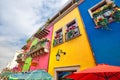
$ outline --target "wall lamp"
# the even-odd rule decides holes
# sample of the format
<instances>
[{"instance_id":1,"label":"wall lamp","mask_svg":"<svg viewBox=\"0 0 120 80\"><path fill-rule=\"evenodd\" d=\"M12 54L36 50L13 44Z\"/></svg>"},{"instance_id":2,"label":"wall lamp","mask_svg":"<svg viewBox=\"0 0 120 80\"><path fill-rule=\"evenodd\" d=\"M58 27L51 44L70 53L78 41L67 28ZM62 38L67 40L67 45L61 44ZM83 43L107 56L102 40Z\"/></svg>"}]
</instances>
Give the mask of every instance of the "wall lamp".
<instances>
[{"instance_id":1,"label":"wall lamp","mask_svg":"<svg viewBox=\"0 0 120 80\"><path fill-rule=\"evenodd\" d=\"M56 55L56 60L59 61L60 59L60 54L66 55L65 54L67 53L65 52L64 52L60 49L58 49L58 51Z\"/></svg>"}]
</instances>

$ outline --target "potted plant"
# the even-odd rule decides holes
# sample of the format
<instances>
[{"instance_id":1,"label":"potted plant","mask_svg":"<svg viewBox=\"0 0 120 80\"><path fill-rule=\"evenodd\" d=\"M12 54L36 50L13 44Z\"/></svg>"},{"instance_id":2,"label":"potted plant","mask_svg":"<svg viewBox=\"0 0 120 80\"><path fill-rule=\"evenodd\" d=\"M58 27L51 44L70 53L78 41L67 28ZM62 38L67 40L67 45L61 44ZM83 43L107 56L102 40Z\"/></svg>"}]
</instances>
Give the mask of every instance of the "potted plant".
<instances>
[{"instance_id":1,"label":"potted plant","mask_svg":"<svg viewBox=\"0 0 120 80\"><path fill-rule=\"evenodd\" d=\"M68 38L72 38L73 36L73 30L70 30L68 33Z\"/></svg>"},{"instance_id":2,"label":"potted plant","mask_svg":"<svg viewBox=\"0 0 120 80\"><path fill-rule=\"evenodd\" d=\"M102 18L104 19L100 19L98 23L98 25L104 28L107 28L108 22L107 18Z\"/></svg>"},{"instance_id":3,"label":"potted plant","mask_svg":"<svg viewBox=\"0 0 120 80\"><path fill-rule=\"evenodd\" d=\"M101 15L102 12L100 10L99 12L97 11L93 13L93 18L96 19L97 19L98 16Z\"/></svg>"},{"instance_id":4,"label":"potted plant","mask_svg":"<svg viewBox=\"0 0 120 80\"><path fill-rule=\"evenodd\" d=\"M113 15L113 19L118 22L120 22L120 11L117 7L116 9L115 7Z\"/></svg>"}]
</instances>

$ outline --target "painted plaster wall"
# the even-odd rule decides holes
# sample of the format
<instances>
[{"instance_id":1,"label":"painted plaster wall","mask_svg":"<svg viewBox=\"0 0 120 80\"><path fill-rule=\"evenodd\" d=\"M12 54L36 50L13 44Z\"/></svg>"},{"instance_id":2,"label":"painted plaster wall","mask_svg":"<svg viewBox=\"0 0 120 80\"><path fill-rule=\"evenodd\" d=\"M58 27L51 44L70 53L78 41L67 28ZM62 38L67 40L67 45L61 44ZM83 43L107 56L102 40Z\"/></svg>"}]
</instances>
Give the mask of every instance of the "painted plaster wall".
<instances>
[{"instance_id":1,"label":"painted plaster wall","mask_svg":"<svg viewBox=\"0 0 120 80\"><path fill-rule=\"evenodd\" d=\"M94 29L95 25L88 12L88 9L95 5L96 4L102 0L86 0L81 4L79 5L79 9L83 20L86 31L87 31L88 37L90 41L91 47L95 55L96 62L99 64L102 63L113 65L117 65L120 66L120 58L119 60L120 56L120 23L118 23L114 22L109 24L109 27L113 30L109 30L95 29L95 27ZM115 2L120 8L120 0L115 0Z\"/></svg>"},{"instance_id":2,"label":"painted plaster wall","mask_svg":"<svg viewBox=\"0 0 120 80\"><path fill-rule=\"evenodd\" d=\"M30 46L30 48L34 45L36 45L38 41L38 39L36 37L32 42Z\"/></svg>"},{"instance_id":3,"label":"painted plaster wall","mask_svg":"<svg viewBox=\"0 0 120 80\"><path fill-rule=\"evenodd\" d=\"M25 63L22 70L24 72L25 71L29 71L29 70L31 63L32 58L30 57L28 57L25 61Z\"/></svg>"},{"instance_id":4,"label":"painted plaster wall","mask_svg":"<svg viewBox=\"0 0 120 80\"><path fill-rule=\"evenodd\" d=\"M49 54L47 54L33 58L32 60L33 62L37 62L39 64L36 66L32 66L31 65L30 70L43 69L47 71L48 69L48 64L50 52L47 53ZM50 51L50 46L52 35L53 26L51 24L48 28L48 30L51 32L44 38L46 38L50 39L50 43L46 44L46 49L47 47Z\"/></svg>"},{"instance_id":5,"label":"painted plaster wall","mask_svg":"<svg viewBox=\"0 0 120 80\"><path fill-rule=\"evenodd\" d=\"M32 59L33 58L30 57L26 58L25 63L23 66L22 71L28 71L30 68L31 63ZM37 44L38 40L36 37L32 42L28 43L29 47L30 45L29 49L26 50L28 53L30 49L33 45Z\"/></svg>"},{"instance_id":6,"label":"painted plaster wall","mask_svg":"<svg viewBox=\"0 0 120 80\"><path fill-rule=\"evenodd\" d=\"M22 71L22 70L24 63L18 63L18 70L19 72Z\"/></svg>"},{"instance_id":7,"label":"painted plaster wall","mask_svg":"<svg viewBox=\"0 0 120 80\"><path fill-rule=\"evenodd\" d=\"M76 8L60 20L54 24L53 34L52 38L52 42L53 43L54 39L55 34L54 36L55 31L56 31L61 28L63 27L63 38L65 41L65 25L67 24L74 19L76 19L77 20L81 35L78 37L66 42L64 42L61 44L57 46L53 47L53 44L52 44L51 44L50 60L49 64L49 68L48 72L53 76L54 76L54 68L57 67L72 66L76 65L80 65L80 70L86 69L86 68L90 67L95 66L95 62L93 57L92 54L88 40L86 34L85 30L83 26L82 20L81 20L78 8ZM56 61L56 55L58 51L58 49L62 49L61 50L66 52L66 55L61 54L60 59L60 61Z\"/></svg>"},{"instance_id":8,"label":"painted plaster wall","mask_svg":"<svg viewBox=\"0 0 120 80\"><path fill-rule=\"evenodd\" d=\"M25 50L23 50L23 54L27 54L25 53L29 52L30 48L31 42L28 42L27 44L28 48ZM18 63L18 71L22 71L24 64L25 63ZM25 56L24 58L26 58Z\"/></svg>"}]
</instances>

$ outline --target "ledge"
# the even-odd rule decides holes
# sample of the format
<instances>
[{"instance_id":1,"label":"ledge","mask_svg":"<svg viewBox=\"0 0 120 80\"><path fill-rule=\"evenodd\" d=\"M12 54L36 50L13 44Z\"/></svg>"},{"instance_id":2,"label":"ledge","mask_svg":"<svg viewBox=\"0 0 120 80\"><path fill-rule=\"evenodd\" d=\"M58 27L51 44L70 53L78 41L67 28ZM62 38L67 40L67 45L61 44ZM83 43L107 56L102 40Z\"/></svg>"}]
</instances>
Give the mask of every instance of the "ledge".
<instances>
[{"instance_id":1,"label":"ledge","mask_svg":"<svg viewBox=\"0 0 120 80\"><path fill-rule=\"evenodd\" d=\"M28 54L32 57L34 57L48 53L48 49L47 48L41 47L37 49L29 53L31 54ZM46 49L47 51L44 50Z\"/></svg>"},{"instance_id":2,"label":"ledge","mask_svg":"<svg viewBox=\"0 0 120 80\"><path fill-rule=\"evenodd\" d=\"M65 40L66 42L76 38L82 35L82 34L79 33L78 35L66 40L65 38ZM65 32L65 34L66 34L66 33Z\"/></svg>"}]
</instances>

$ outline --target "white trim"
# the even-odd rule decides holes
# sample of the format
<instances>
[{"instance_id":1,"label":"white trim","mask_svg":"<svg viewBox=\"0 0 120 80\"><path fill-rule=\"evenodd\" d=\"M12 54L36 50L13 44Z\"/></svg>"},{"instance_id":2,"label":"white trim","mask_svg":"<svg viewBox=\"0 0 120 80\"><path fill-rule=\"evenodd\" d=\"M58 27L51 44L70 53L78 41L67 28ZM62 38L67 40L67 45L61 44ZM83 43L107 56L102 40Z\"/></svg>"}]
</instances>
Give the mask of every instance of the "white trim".
<instances>
[{"instance_id":1,"label":"white trim","mask_svg":"<svg viewBox=\"0 0 120 80\"><path fill-rule=\"evenodd\" d=\"M106 0L103 0L101 1L92 7L88 9L89 15L90 13L91 18L93 18L91 10L92 9L96 7L100 4L104 4L102 3L106 2Z\"/></svg>"},{"instance_id":2,"label":"white trim","mask_svg":"<svg viewBox=\"0 0 120 80\"><path fill-rule=\"evenodd\" d=\"M80 65L76 65L72 66L69 66L57 67L54 68L54 80L58 80L57 77L57 72L60 71L79 71L80 69Z\"/></svg>"}]
</instances>

